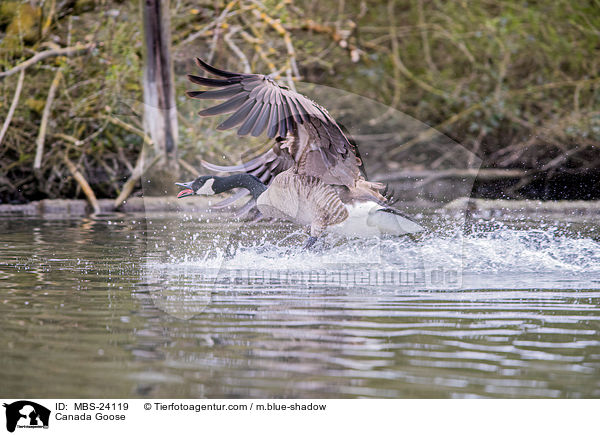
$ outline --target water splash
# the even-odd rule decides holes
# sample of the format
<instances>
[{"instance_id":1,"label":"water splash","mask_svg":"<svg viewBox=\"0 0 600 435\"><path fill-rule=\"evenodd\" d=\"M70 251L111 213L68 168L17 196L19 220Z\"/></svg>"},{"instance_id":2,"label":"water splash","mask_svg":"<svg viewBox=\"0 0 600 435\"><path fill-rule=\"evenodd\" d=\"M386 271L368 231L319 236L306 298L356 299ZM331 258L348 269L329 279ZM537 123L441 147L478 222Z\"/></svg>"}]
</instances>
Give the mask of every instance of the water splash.
<instances>
[{"instance_id":1,"label":"water splash","mask_svg":"<svg viewBox=\"0 0 600 435\"><path fill-rule=\"evenodd\" d=\"M503 229L490 232L477 233L464 238L464 266L473 272L543 272L561 272L566 273L589 272L600 273L600 243L589 238L574 238L556 232L555 227L545 230L521 230Z\"/></svg>"},{"instance_id":2,"label":"water splash","mask_svg":"<svg viewBox=\"0 0 600 435\"><path fill-rule=\"evenodd\" d=\"M344 240L331 235L325 237L315 251L302 251L301 246L305 235L302 231L285 228L274 229L259 225L228 227L179 225L176 230L169 226L162 226L173 232L169 237L155 232L155 238L166 241L168 256L160 261L151 261L151 267L163 267L191 272L202 272L211 279L226 278L223 284L232 283L237 279L265 278L264 285L278 283L292 276L306 287L340 285L344 287L408 287L434 289L488 288L600 288L600 244L589 231L577 232L567 225L549 226L533 229L493 221L463 233L463 227L455 225L415 237ZM314 281L314 275L320 273L324 276ZM334 283L326 283L335 275Z\"/></svg>"}]
</instances>

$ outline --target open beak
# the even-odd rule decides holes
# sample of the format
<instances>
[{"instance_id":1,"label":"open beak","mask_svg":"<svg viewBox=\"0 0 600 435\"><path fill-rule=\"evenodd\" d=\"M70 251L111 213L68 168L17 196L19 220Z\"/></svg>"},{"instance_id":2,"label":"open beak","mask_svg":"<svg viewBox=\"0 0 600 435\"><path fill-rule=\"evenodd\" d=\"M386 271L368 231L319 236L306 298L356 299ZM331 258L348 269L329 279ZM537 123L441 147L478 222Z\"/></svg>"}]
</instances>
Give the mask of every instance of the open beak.
<instances>
[{"instance_id":1,"label":"open beak","mask_svg":"<svg viewBox=\"0 0 600 435\"><path fill-rule=\"evenodd\" d=\"M187 183L174 183L178 186L184 188L184 189L179 192L177 196L177 198L182 198L187 196L194 195L194 191L190 188L193 182L189 182Z\"/></svg>"}]
</instances>

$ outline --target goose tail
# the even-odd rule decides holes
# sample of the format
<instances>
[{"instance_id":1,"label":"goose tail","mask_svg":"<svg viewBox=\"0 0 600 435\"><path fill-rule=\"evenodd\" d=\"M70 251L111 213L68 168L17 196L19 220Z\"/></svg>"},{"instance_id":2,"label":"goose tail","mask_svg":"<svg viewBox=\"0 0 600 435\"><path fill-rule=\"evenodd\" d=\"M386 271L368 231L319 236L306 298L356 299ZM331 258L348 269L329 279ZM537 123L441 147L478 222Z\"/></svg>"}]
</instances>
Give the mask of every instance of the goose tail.
<instances>
[{"instance_id":1,"label":"goose tail","mask_svg":"<svg viewBox=\"0 0 600 435\"><path fill-rule=\"evenodd\" d=\"M332 231L346 236L367 237L382 235L386 234L398 236L408 234L422 232L424 228L402 215L402 213L396 209L373 201L369 201L347 205L348 214L348 218L341 223L331 227Z\"/></svg>"},{"instance_id":2,"label":"goose tail","mask_svg":"<svg viewBox=\"0 0 600 435\"><path fill-rule=\"evenodd\" d=\"M396 210L391 208L380 208L370 212L367 221L367 225L377 227L382 234L401 235L421 232L425 230L423 227L405 217Z\"/></svg>"}]
</instances>

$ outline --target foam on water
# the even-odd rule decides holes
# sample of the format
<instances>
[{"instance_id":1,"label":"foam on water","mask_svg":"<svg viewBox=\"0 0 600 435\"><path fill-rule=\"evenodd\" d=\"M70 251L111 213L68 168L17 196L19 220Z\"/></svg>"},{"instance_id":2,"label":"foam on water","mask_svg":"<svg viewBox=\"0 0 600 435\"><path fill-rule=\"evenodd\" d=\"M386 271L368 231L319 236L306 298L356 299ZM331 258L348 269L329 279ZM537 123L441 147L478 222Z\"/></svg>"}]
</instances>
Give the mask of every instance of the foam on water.
<instances>
[{"instance_id":1,"label":"foam on water","mask_svg":"<svg viewBox=\"0 0 600 435\"><path fill-rule=\"evenodd\" d=\"M378 238L346 240L327 235L315 251L303 251L300 247L305 236L303 232L297 231L283 237L266 228L254 228L251 237L244 237L243 232L236 232L210 248L197 241L207 238L207 234L195 233L186 235L185 240L194 240L194 246L188 244L181 254L174 253L163 266L199 271L212 271L212 275L243 271L249 276L273 272L288 274L320 271L324 273L347 272L358 274L391 273L405 274L395 278L400 284L441 288L600 288L600 243L587 234L565 231L565 227L548 227L541 229L517 229L498 224L495 228L474 230L465 235L461 230L432 231L416 238ZM392 279L389 284L398 283ZM406 278L411 272L414 276Z\"/></svg>"},{"instance_id":2,"label":"foam on water","mask_svg":"<svg viewBox=\"0 0 600 435\"><path fill-rule=\"evenodd\" d=\"M574 238L564 235L556 235L553 229L543 230L517 230L503 229L490 232L476 234L464 238L464 247L463 251L464 267L474 272L593 272L600 273L600 243L589 238Z\"/></svg>"}]
</instances>

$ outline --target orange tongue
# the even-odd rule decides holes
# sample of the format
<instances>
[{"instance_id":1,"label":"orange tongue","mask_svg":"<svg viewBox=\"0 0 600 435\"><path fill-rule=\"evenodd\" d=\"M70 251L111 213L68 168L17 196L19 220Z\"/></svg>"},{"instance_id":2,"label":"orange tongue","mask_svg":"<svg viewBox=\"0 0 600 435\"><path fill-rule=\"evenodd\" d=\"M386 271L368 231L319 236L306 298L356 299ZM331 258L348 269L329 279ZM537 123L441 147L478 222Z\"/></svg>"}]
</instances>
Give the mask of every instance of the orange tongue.
<instances>
[{"instance_id":1,"label":"orange tongue","mask_svg":"<svg viewBox=\"0 0 600 435\"><path fill-rule=\"evenodd\" d=\"M180 197L186 196L194 193L192 189L184 189L178 193L177 198L182 198Z\"/></svg>"}]
</instances>

